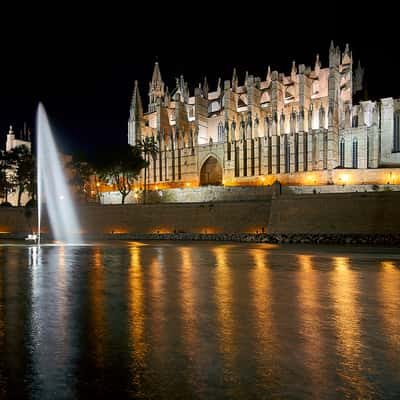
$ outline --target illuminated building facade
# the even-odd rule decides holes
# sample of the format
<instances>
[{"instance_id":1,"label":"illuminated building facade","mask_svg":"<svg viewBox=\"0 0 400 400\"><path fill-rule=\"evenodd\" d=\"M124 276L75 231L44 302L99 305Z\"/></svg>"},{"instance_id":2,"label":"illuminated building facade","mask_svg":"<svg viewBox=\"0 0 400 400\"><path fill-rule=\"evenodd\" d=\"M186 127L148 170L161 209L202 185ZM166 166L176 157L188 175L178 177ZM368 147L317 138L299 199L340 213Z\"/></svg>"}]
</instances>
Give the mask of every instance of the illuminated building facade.
<instances>
[{"instance_id":1,"label":"illuminated building facade","mask_svg":"<svg viewBox=\"0 0 400 400\"><path fill-rule=\"evenodd\" d=\"M150 184L168 187L177 187L215 184L236 185L254 185L262 178L263 182L284 181L289 175L295 183L297 175L303 177L297 182L304 183L308 174L318 175L318 184L334 184L339 170L363 170L364 176L374 169L374 177L381 167L400 167L400 100L386 98L379 101L362 101L355 105L355 99L363 88L363 70L359 62L355 68L349 45L342 51L332 43L329 50L329 67L322 68L318 54L313 68L293 62L290 75L267 69L264 79L247 74L243 82L239 82L235 69L230 81L219 80L215 91L210 90L206 79L191 94L187 83L182 76L176 80L176 88L170 92L162 80L159 64L155 64L152 79L150 83L148 111L144 112L137 82L134 89L128 124L128 142L133 145L145 137L153 137L159 148L159 152L154 158L150 158L149 175Z\"/></svg>"}]
</instances>

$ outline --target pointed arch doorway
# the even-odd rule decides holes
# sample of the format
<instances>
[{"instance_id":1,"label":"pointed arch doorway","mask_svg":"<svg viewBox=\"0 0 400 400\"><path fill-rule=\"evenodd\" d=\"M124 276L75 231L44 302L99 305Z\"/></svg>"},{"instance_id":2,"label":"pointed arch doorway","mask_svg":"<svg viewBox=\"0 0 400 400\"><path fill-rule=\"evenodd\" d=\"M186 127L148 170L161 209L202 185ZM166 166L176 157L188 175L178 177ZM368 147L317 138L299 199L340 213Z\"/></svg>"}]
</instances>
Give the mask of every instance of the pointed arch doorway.
<instances>
[{"instance_id":1,"label":"pointed arch doorway","mask_svg":"<svg viewBox=\"0 0 400 400\"><path fill-rule=\"evenodd\" d=\"M200 186L211 185L222 185L222 169L218 161L215 157L210 156L203 164L200 171Z\"/></svg>"}]
</instances>

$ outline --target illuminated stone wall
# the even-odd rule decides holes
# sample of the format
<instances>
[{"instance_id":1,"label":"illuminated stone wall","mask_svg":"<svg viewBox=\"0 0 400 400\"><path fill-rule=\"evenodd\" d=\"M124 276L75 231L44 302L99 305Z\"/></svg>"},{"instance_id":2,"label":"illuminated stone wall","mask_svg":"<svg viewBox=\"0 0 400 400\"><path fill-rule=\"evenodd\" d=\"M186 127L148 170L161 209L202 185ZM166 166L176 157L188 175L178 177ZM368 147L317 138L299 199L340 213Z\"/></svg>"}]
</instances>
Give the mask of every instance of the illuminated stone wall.
<instances>
[{"instance_id":1,"label":"illuminated stone wall","mask_svg":"<svg viewBox=\"0 0 400 400\"><path fill-rule=\"evenodd\" d=\"M273 233L359 233L363 234L378 233L400 233L400 192L382 192L380 193L341 193L331 194L283 195L269 200L248 202L193 203L175 204L88 206L80 209L80 218L84 234L125 233L170 233L175 232L210 233L252 233L263 231ZM36 225L35 218L26 218L24 209L10 208L0 208L0 233L30 233ZM44 230L47 231L47 224L44 220Z\"/></svg>"},{"instance_id":2,"label":"illuminated stone wall","mask_svg":"<svg viewBox=\"0 0 400 400\"><path fill-rule=\"evenodd\" d=\"M314 189L319 193L357 192L366 191L400 190L400 168L386 168L384 169L335 169L331 171L317 171L288 174L278 174L255 178L251 177L241 179L239 183L231 181L224 181L225 186L186 186L168 189L168 186L159 185L155 191L155 186L150 186L150 190L147 195L147 201L156 203L165 202L191 202L224 201L245 201L262 200L272 192L270 186L277 180L283 185L283 191L287 193L312 193ZM103 204L120 204L121 196L119 192L102 192L101 197ZM143 203L143 193L139 190L137 193L133 192L126 198L126 203ZM329 179L335 185L328 185Z\"/></svg>"},{"instance_id":3,"label":"illuminated stone wall","mask_svg":"<svg viewBox=\"0 0 400 400\"><path fill-rule=\"evenodd\" d=\"M271 192L271 186L243 186L221 187L206 186L202 187L191 187L152 191L147 192L147 202L152 203L179 203L231 201L260 201L269 199ZM121 196L119 192L107 192L102 194L102 204L121 204ZM126 203L143 203L143 192L135 197L135 193L131 193L126 199Z\"/></svg>"},{"instance_id":4,"label":"illuminated stone wall","mask_svg":"<svg viewBox=\"0 0 400 400\"><path fill-rule=\"evenodd\" d=\"M88 207L82 210L82 227L85 233L129 233L133 232L146 233L168 233L175 232L213 233L254 232L263 228L267 229L270 211L270 201L262 202L235 202L200 204L196 203L190 204L142 205L121 206L117 205L98 207Z\"/></svg>"},{"instance_id":5,"label":"illuminated stone wall","mask_svg":"<svg viewBox=\"0 0 400 400\"><path fill-rule=\"evenodd\" d=\"M276 201L272 201L271 214L269 225L269 232L278 233L380 233L400 233L400 209L398 205L400 201L400 192L386 192L380 193L327 194L321 195L282 196Z\"/></svg>"}]
</instances>

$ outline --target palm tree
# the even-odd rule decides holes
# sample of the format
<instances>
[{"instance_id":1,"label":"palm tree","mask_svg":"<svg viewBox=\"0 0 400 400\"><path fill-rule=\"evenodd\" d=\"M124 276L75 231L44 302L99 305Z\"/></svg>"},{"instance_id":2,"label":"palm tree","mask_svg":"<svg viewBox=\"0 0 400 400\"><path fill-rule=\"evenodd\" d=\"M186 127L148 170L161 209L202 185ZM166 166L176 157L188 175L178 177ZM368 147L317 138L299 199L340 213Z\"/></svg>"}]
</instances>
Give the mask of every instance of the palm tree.
<instances>
[{"instance_id":1,"label":"palm tree","mask_svg":"<svg viewBox=\"0 0 400 400\"><path fill-rule=\"evenodd\" d=\"M148 184L148 178L149 174L148 172L148 168L150 164L149 162L150 156L152 157L154 162L156 155L157 155L159 150L153 136L151 137L146 137L140 141L138 141L137 145L142 151L144 155L144 158L146 162L144 181L144 195L143 200L145 204L146 200L146 196Z\"/></svg>"}]
</instances>

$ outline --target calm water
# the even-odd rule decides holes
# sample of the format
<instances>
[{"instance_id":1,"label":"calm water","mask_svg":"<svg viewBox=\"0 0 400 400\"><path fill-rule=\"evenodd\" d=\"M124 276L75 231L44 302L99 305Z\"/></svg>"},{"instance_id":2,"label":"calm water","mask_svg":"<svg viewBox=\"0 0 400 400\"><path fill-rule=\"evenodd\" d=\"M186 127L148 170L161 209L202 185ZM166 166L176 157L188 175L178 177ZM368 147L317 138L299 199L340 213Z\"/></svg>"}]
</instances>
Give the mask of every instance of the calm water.
<instances>
[{"instance_id":1,"label":"calm water","mask_svg":"<svg viewBox=\"0 0 400 400\"><path fill-rule=\"evenodd\" d=\"M379 249L336 247L273 247L269 245L153 242L141 243L109 242L85 247L43 247L38 255L33 247L0 244L0 398L65 399L96 398L212 399L400 399L400 255L397 249Z\"/></svg>"}]
</instances>

